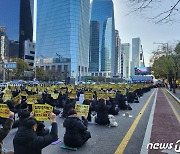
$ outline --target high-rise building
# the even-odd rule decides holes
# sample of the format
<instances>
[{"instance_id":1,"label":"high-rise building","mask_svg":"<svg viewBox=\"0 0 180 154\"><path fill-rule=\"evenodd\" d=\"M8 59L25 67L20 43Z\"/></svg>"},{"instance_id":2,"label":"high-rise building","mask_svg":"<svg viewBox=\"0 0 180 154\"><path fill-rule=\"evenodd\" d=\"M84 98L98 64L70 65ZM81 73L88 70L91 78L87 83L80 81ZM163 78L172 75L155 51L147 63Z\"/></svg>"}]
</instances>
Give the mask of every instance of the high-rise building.
<instances>
[{"instance_id":1,"label":"high-rise building","mask_svg":"<svg viewBox=\"0 0 180 154\"><path fill-rule=\"evenodd\" d=\"M91 21L90 24L90 43L89 52L90 50L89 55L89 72L94 72L92 71L98 72L100 68L99 67L99 34L100 26L98 22L96 21Z\"/></svg>"},{"instance_id":2,"label":"high-rise building","mask_svg":"<svg viewBox=\"0 0 180 154\"><path fill-rule=\"evenodd\" d=\"M0 24L1 26L5 26L7 30L6 35L7 33L8 39L13 40L17 40L15 41L19 40L19 26L20 10L20 0L1 0L0 3Z\"/></svg>"},{"instance_id":3,"label":"high-rise building","mask_svg":"<svg viewBox=\"0 0 180 154\"><path fill-rule=\"evenodd\" d=\"M132 65L131 70L131 76L135 75L135 69L134 71L135 67L139 67L140 63L140 57L141 45L141 41L139 37L137 38L132 38L132 62L131 67Z\"/></svg>"},{"instance_id":4,"label":"high-rise building","mask_svg":"<svg viewBox=\"0 0 180 154\"><path fill-rule=\"evenodd\" d=\"M93 43L97 45L95 46L99 45L99 52L97 49L95 50L94 51L92 47L90 47L90 56L94 55L99 55L99 70L103 72L104 71L111 71L111 74L114 75L114 71L115 51L115 33L114 14L114 6L112 0L93 0L92 4L91 13L91 26L93 22L94 23L99 26L98 32L96 29L96 33L91 33L91 37L90 40L92 40L92 38L98 38L96 42L94 40ZM89 58L92 59L92 57ZM92 66L91 63L90 66Z\"/></svg>"},{"instance_id":5,"label":"high-rise building","mask_svg":"<svg viewBox=\"0 0 180 154\"><path fill-rule=\"evenodd\" d=\"M122 69L123 74L122 72L123 76L124 79L129 79L130 75L130 44L128 43L122 43L121 46L121 50L123 57L123 67L122 65L123 69L122 67L123 71Z\"/></svg>"},{"instance_id":6,"label":"high-rise building","mask_svg":"<svg viewBox=\"0 0 180 154\"><path fill-rule=\"evenodd\" d=\"M10 40L9 43L9 49L7 55L8 58L18 58L19 56L19 41Z\"/></svg>"},{"instance_id":7,"label":"high-rise building","mask_svg":"<svg viewBox=\"0 0 180 154\"><path fill-rule=\"evenodd\" d=\"M34 7L34 0L21 0L20 3L20 20L19 37L19 58L20 58L24 59L25 53L25 41L29 40L30 41L32 42L33 40L33 23Z\"/></svg>"},{"instance_id":8,"label":"high-rise building","mask_svg":"<svg viewBox=\"0 0 180 154\"><path fill-rule=\"evenodd\" d=\"M6 34L6 27L2 26L0 26L0 57L1 59L5 59L7 52L8 44L8 40Z\"/></svg>"},{"instance_id":9,"label":"high-rise building","mask_svg":"<svg viewBox=\"0 0 180 154\"><path fill-rule=\"evenodd\" d=\"M37 0L37 27L36 46L36 50L37 66L42 67L46 70L53 69L60 71L70 77L79 78L79 79L83 76L87 75L88 71L89 49L89 35L90 25L89 20L90 4L90 0Z\"/></svg>"},{"instance_id":10,"label":"high-rise building","mask_svg":"<svg viewBox=\"0 0 180 154\"><path fill-rule=\"evenodd\" d=\"M16 42L15 45L16 46L15 48L17 49L17 41L19 42L19 46L18 57L24 59L24 50L25 41L28 40L32 41L33 33L33 25L34 7L34 0L1 0L0 5L1 6L0 13L0 25L4 25L7 29L7 36L10 41L11 39L11 42ZM8 55L14 55L14 52L13 54L9 53L12 51L7 51L8 53Z\"/></svg>"},{"instance_id":11,"label":"high-rise building","mask_svg":"<svg viewBox=\"0 0 180 154\"><path fill-rule=\"evenodd\" d=\"M114 72L116 76L119 76L120 74L120 67L121 53L120 47L121 43L121 40L120 39L118 30L115 30L115 55L114 68Z\"/></svg>"}]
</instances>

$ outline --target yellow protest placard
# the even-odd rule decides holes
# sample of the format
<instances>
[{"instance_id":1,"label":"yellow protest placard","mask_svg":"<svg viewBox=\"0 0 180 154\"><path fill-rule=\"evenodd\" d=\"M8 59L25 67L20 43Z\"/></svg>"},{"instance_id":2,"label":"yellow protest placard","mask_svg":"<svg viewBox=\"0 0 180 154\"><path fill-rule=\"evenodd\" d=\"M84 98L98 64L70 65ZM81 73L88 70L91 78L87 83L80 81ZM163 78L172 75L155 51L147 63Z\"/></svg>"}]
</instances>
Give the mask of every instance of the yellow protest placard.
<instances>
[{"instance_id":1,"label":"yellow protest placard","mask_svg":"<svg viewBox=\"0 0 180 154\"><path fill-rule=\"evenodd\" d=\"M35 117L37 121L51 121L51 119L49 117L50 115L53 111L53 107L47 104L34 104L33 107L34 117Z\"/></svg>"},{"instance_id":2,"label":"yellow protest placard","mask_svg":"<svg viewBox=\"0 0 180 154\"><path fill-rule=\"evenodd\" d=\"M28 95L27 98L27 104L34 104L37 99L35 99L37 98L33 96L35 95Z\"/></svg>"},{"instance_id":3,"label":"yellow protest placard","mask_svg":"<svg viewBox=\"0 0 180 154\"><path fill-rule=\"evenodd\" d=\"M52 95L51 93L51 97L54 99L57 99L59 95L59 93L54 93Z\"/></svg>"},{"instance_id":4,"label":"yellow protest placard","mask_svg":"<svg viewBox=\"0 0 180 154\"><path fill-rule=\"evenodd\" d=\"M117 97L116 96L116 93L110 92L112 93L108 93L108 97L113 98Z\"/></svg>"},{"instance_id":5,"label":"yellow protest placard","mask_svg":"<svg viewBox=\"0 0 180 154\"><path fill-rule=\"evenodd\" d=\"M98 99L103 99L107 100L108 99L108 95L105 93L98 93L97 95Z\"/></svg>"},{"instance_id":6,"label":"yellow protest placard","mask_svg":"<svg viewBox=\"0 0 180 154\"><path fill-rule=\"evenodd\" d=\"M67 92L65 91L67 90L63 89L59 91L62 93L60 94L65 94Z\"/></svg>"},{"instance_id":7,"label":"yellow protest placard","mask_svg":"<svg viewBox=\"0 0 180 154\"><path fill-rule=\"evenodd\" d=\"M9 118L9 113L10 111L7 105L8 104L0 104L0 117L5 118Z\"/></svg>"},{"instance_id":8,"label":"yellow protest placard","mask_svg":"<svg viewBox=\"0 0 180 154\"><path fill-rule=\"evenodd\" d=\"M86 92L85 91L84 96L85 101L86 99L89 100L93 100L93 93L91 92Z\"/></svg>"},{"instance_id":9,"label":"yellow protest placard","mask_svg":"<svg viewBox=\"0 0 180 154\"><path fill-rule=\"evenodd\" d=\"M75 104L75 108L78 116L84 116L86 119L88 117L89 109L89 105L77 104Z\"/></svg>"},{"instance_id":10,"label":"yellow protest placard","mask_svg":"<svg viewBox=\"0 0 180 154\"><path fill-rule=\"evenodd\" d=\"M19 105L21 102L21 96L19 95L17 96L12 99L14 103L15 106Z\"/></svg>"},{"instance_id":11,"label":"yellow protest placard","mask_svg":"<svg viewBox=\"0 0 180 154\"><path fill-rule=\"evenodd\" d=\"M33 97L37 99L36 100L43 98L42 97L42 95L40 94L36 94L32 96L35 96Z\"/></svg>"},{"instance_id":12,"label":"yellow protest placard","mask_svg":"<svg viewBox=\"0 0 180 154\"><path fill-rule=\"evenodd\" d=\"M4 94L3 97L3 102L5 102L9 100L11 100L12 96L12 94Z\"/></svg>"},{"instance_id":13,"label":"yellow protest placard","mask_svg":"<svg viewBox=\"0 0 180 154\"><path fill-rule=\"evenodd\" d=\"M21 91L20 95L23 96L27 96L27 95L26 91Z\"/></svg>"},{"instance_id":14,"label":"yellow protest placard","mask_svg":"<svg viewBox=\"0 0 180 154\"><path fill-rule=\"evenodd\" d=\"M76 93L71 93L68 95L70 99L75 99L76 97Z\"/></svg>"}]
</instances>

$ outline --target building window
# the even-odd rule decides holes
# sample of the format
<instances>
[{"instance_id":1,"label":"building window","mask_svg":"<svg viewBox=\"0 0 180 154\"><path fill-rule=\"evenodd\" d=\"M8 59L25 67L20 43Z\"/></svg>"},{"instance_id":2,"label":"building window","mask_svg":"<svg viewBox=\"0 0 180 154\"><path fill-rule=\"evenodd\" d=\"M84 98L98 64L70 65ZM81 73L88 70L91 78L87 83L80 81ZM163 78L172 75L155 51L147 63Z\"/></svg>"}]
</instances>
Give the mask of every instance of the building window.
<instances>
[{"instance_id":1,"label":"building window","mask_svg":"<svg viewBox=\"0 0 180 154\"><path fill-rule=\"evenodd\" d=\"M33 63L29 63L30 66L33 66Z\"/></svg>"},{"instance_id":2,"label":"building window","mask_svg":"<svg viewBox=\"0 0 180 154\"><path fill-rule=\"evenodd\" d=\"M50 66L46 66L46 70L47 72L50 68Z\"/></svg>"},{"instance_id":3,"label":"building window","mask_svg":"<svg viewBox=\"0 0 180 154\"><path fill-rule=\"evenodd\" d=\"M30 51L31 54L35 54L35 52L34 51Z\"/></svg>"},{"instance_id":4,"label":"building window","mask_svg":"<svg viewBox=\"0 0 180 154\"><path fill-rule=\"evenodd\" d=\"M60 72L62 72L62 65L58 65L57 71Z\"/></svg>"},{"instance_id":5,"label":"building window","mask_svg":"<svg viewBox=\"0 0 180 154\"><path fill-rule=\"evenodd\" d=\"M68 65L64 65L64 71L67 72L68 70Z\"/></svg>"},{"instance_id":6,"label":"building window","mask_svg":"<svg viewBox=\"0 0 180 154\"><path fill-rule=\"evenodd\" d=\"M85 72L87 72L87 67L85 67Z\"/></svg>"},{"instance_id":7,"label":"building window","mask_svg":"<svg viewBox=\"0 0 180 154\"><path fill-rule=\"evenodd\" d=\"M95 73L95 76L98 76L98 73Z\"/></svg>"},{"instance_id":8,"label":"building window","mask_svg":"<svg viewBox=\"0 0 180 154\"><path fill-rule=\"evenodd\" d=\"M82 65L81 70L82 73L84 71L84 67Z\"/></svg>"},{"instance_id":9,"label":"building window","mask_svg":"<svg viewBox=\"0 0 180 154\"><path fill-rule=\"evenodd\" d=\"M55 65L51 66L51 68L54 72L55 70Z\"/></svg>"},{"instance_id":10,"label":"building window","mask_svg":"<svg viewBox=\"0 0 180 154\"><path fill-rule=\"evenodd\" d=\"M34 60L34 57L33 56L25 55L25 59L32 60Z\"/></svg>"}]
</instances>

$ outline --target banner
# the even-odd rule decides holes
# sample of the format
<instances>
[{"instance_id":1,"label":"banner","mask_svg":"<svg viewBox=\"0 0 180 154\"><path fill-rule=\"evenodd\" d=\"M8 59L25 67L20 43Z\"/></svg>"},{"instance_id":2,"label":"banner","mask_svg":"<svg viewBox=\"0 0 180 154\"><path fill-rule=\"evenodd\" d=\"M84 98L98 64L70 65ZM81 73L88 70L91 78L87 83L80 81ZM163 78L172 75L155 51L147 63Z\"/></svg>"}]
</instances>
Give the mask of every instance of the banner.
<instances>
[{"instance_id":1,"label":"banner","mask_svg":"<svg viewBox=\"0 0 180 154\"><path fill-rule=\"evenodd\" d=\"M9 118L9 115L10 111L7 105L8 104L0 104L0 117L5 118Z\"/></svg>"},{"instance_id":2,"label":"banner","mask_svg":"<svg viewBox=\"0 0 180 154\"><path fill-rule=\"evenodd\" d=\"M89 105L77 104L75 104L75 108L77 112L77 115L80 116L84 116L86 119L88 117L89 109Z\"/></svg>"},{"instance_id":3,"label":"banner","mask_svg":"<svg viewBox=\"0 0 180 154\"><path fill-rule=\"evenodd\" d=\"M35 117L37 121L51 121L51 119L49 117L50 115L53 111L53 107L47 104L35 104L33 105L33 109L34 117Z\"/></svg>"}]
</instances>

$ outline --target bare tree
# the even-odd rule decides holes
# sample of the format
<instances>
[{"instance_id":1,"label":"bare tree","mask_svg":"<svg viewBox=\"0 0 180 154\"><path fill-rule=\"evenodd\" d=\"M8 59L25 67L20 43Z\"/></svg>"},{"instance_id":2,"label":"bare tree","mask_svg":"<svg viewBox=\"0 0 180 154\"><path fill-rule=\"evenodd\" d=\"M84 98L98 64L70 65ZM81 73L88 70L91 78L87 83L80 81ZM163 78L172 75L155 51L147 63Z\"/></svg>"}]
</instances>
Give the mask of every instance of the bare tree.
<instances>
[{"instance_id":1,"label":"bare tree","mask_svg":"<svg viewBox=\"0 0 180 154\"><path fill-rule=\"evenodd\" d=\"M157 24L161 24L173 22L178 21L180 20L180 18L178 19L177 15L179 15L180 8L179 10L180 4L180 0L125 0L128 1L129 7L131 7L131 10L129 14L136 12L140 12L142 14L146 11L151 11L149 12L148 12L148 16L145 17L150 20Z\"/></svg>"}]
</instances>

